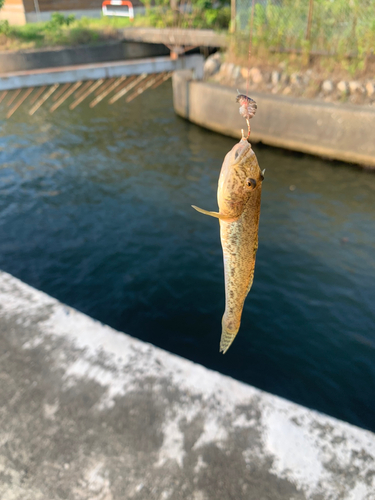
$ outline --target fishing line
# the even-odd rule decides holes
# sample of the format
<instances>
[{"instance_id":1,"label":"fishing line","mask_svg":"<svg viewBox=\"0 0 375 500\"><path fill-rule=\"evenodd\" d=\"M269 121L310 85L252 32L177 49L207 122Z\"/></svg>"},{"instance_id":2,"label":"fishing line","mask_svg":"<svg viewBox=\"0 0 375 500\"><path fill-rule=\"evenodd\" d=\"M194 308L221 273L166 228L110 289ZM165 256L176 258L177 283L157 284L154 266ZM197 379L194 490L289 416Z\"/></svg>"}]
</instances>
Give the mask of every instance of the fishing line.
<instances>
[{"instance_id":1,"label":"fishing line","mask_svg":"<svg viewBox=\"0 0 375 500\"><path fill-rule=\"evenodd\" d=\"M250 70L250 64L252 47L253 27L254 18L255 6L255 0L252 0L251 12L250 21L250 29L249 40L248 61L247 82L246 91L246 95L248 95L249 91Z\"/></svg>"},{"instance_id":2,"label":"fishing line","mask_svg":"<svg viewBox=\"0 0 375 500\"><path fill-rule=\"evenodd\" d=\"M242 130L241 128L242 140L247 140L251 134L250 120L254 115L256 111L257 107L256 102L252 99L248 97L249 90L250 70L250 66L252 47L253 28L254 18L255 4L255 0L252 0L251 12L250 23L249 46L248 53L248 62L246 84L246 95L240 94L241 93L237 90L238 93L236 101L240 103L240 113L243 118L245 118L247 125L247 134L246 138L243 128Z\"/></svg>"}]
</instances>

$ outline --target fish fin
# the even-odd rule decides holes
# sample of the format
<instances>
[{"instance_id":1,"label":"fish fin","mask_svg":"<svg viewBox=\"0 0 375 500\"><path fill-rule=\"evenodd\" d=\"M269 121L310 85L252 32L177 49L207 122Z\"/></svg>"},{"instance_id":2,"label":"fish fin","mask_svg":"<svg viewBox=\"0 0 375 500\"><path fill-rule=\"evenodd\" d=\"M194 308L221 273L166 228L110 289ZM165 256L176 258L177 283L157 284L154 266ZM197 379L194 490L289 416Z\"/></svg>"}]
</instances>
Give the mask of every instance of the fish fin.
<instances>
[{"instance_id":1,"label":"fish fin","mask_svg":"<svg viewBox=\"0 0 375 500\"><path fill-rule=\"evenodd\" d=\"M239 218L237 217L231 217L225 216L217 212L209 211L205 210L193 205L191 205L192 207L193 208L199 212L219 219L224 221L231 222L235 221Z\"/></svg>"},{"instance_id":2,"label":"fish fin","mask_svg":"<svg viewBox=\"0 0 375 500\"><path fill-rule=\"evenodd\" d=\"M222 333L220 343L220 353L221 351L224 355L225 354L233 342L238 332L238 329L236 332L232 332L228 331L224 324L222 326Z\"/></svg>"},{"instance_id":3,"label":"fish fin","mask_svg":"<svg viewBox=\"0 0 375 500\"><path fill-rule=\"evenodd\" d=\"M193 208L199 212L216 218L221 218L220 214L217 212L208 211L200 208L196 206L192 205L192 209Z\"/></svg>"}]
</instances>

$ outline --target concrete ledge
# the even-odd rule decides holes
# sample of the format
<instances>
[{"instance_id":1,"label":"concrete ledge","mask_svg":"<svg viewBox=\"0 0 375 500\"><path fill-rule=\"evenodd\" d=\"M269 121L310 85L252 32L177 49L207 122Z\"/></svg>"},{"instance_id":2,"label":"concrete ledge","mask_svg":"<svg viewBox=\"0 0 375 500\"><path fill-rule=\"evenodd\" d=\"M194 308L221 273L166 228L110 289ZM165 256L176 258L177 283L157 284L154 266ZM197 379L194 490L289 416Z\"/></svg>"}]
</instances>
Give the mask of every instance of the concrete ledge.
<instances>
[{"instance_id":1,"label":"concrete ledge","mask_svg":"<svg viewBox=\"0 0 375 500\"><path fill-rule=\"evenodd\" d=\"M107 500L139 499L240 500L338 500L375 500L375 435L258 390L113 330L19 281L6 273L0 272L0 496L1 500L68 499Z\"/></svg>"},{"instance_id":2,"label":"concrete ledge","mask_svg":"<svg viewBox=\"0 0 375 500\"><path fill-rule=\"evenodd\" d=\"M139 59L132 61L119 61L81 65L42 69L23 72L25 71L4 74L0 74L0 91L36 86L68 83L83 80L107 78L141 74L144 73L156 73L166 71L172 71L183 68L190 68L189 74L194 74L196 78L202 78L203 74L203 56L199 55L191 55L177 60L173 60L169 57L161 57L155 58Z\"/></svg>"},{"instance_id":3,"label":"concrete ledge","mask_svg":"<svg viewBox=\"0 0 375 500\"><path fill-rule=\"evenodd\" d=\"M252 92L251 96L257 101L258 111L252 122L251 142L263 142L267 144L371 167L375 168L375 111L366 107L351 105L338 105L303 99L299 99ZM236 95L235 89L205 82L191 81L191 76L187 71L174 73L173 78L174 107L177 114L197 124L223 134L239 138L241 128L246 128L245 122L239 114L239 108L235 101Z\"/></svg>"},{"instance_id":4,"label":"concrete ledge","mask_svg":"<svg viewBox=\"0 0 375 500\"><path fill-rule=\"evenodd\" d=\"M169 50L164 45L160 44L133 42L114 41L90 46L88 45L64 48L61 47L37 50L9 51L0 52L0 72L4 73L20 71L26 71L44 68L87 64L141 58L146 58L169 55Z\"/></svg>"},{"instance_id":5,"label":"concrete ledge","mask_svg":"<svg viewBox=\"0 0 375 500\"><path fill-rule=\"evenodd\" d=\"M130 27L118 31L121 33L124 40L140 41L154 43L161 43L178 46L191 46L195 47L199 46L216 47L226 48L228 44L228 36L225 34L218 33L213 30L207 29L193 29L171 28L134 28Z\"/></svg>"}]
</instances>

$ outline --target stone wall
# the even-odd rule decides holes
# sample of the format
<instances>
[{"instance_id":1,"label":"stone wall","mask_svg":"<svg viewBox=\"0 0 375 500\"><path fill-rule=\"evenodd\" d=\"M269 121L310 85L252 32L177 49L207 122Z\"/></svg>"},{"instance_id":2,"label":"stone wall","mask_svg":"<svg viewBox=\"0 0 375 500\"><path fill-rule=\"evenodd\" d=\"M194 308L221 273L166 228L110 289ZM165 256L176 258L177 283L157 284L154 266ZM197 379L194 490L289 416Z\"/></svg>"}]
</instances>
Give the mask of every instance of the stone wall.
<instances>
[{"instance_id":1,"label":"stone wall","mask_svg":"<svg viewBox=\"0 0 375 500\"><path fill-rule=\"evenodd\" d=\"M264 92L276 95L280 95L318 99L325 102L331 102L357 104L375 106L375 75L371 78L353 79L337 77L327 78L327 74L323 75L314 69L302 69L297 72L289 72L284 64L279 64L272 69L269 65L265 68L253 66L249 69L224 61L222 54L216 53L208 58L206 62L206 80L214 81L227 86L246 88L249 82L249 92L256 91Z\"/></svg>"}]
</instances>

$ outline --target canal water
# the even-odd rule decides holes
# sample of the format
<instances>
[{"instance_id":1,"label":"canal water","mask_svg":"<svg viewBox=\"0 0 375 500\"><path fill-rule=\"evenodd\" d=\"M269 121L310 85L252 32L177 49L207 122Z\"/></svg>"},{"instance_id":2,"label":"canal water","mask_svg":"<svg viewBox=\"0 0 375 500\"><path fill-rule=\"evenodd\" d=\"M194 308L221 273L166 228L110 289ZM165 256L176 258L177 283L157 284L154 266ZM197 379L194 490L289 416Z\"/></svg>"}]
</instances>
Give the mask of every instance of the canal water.
<instances>
[{"instance_id":1,"label":"canal water","mask_svg":"<svg viewBox=\"0 0 375 500\"><path fill-rule=\"evenodd\" d=\"M174 115L171 86L169 82L128 104L120 100L114 107L103 104L91 109L85 103L71 113L65 105L53 114L42 108L31 118L22 109L5 122L5 108L0 109L0 268L112 327L280 396L375 431L375 173L339 163L261 146L253 147L266 174L263 190L258 252L254 284L245 305L241 330L225 357L218 352L224 306L223 268L218 221L193 211L191 204L216 211L216 185L223 157L236 141L199 128Z\"/></svg>"}]
</instances>

